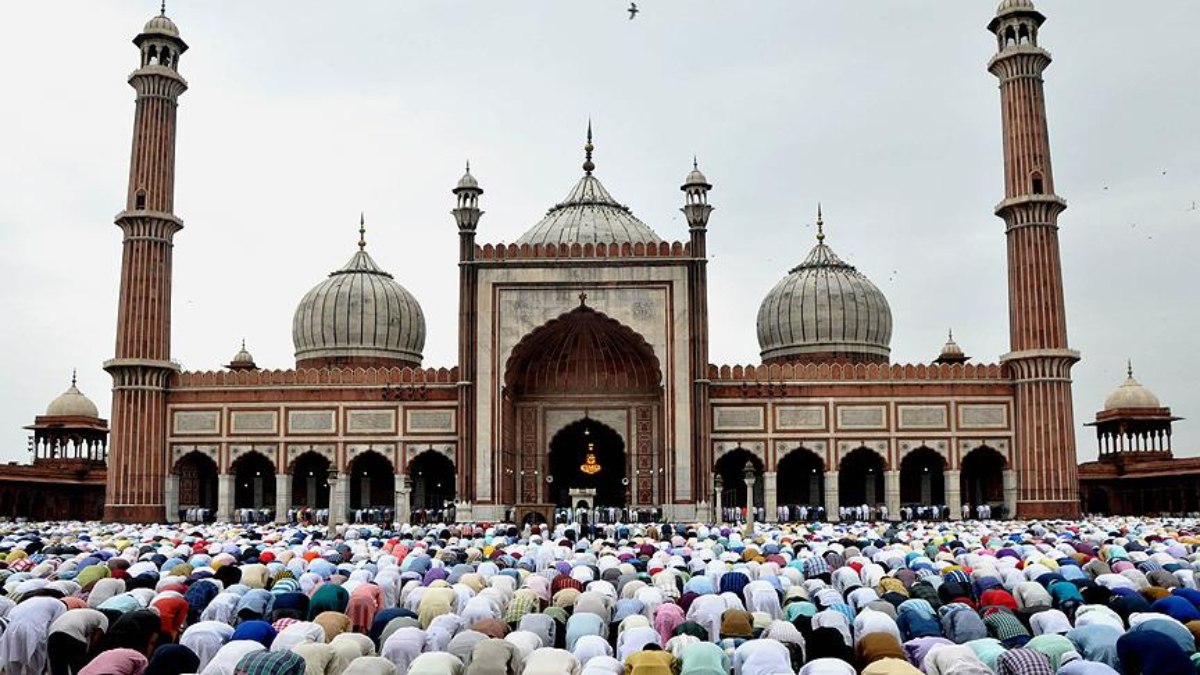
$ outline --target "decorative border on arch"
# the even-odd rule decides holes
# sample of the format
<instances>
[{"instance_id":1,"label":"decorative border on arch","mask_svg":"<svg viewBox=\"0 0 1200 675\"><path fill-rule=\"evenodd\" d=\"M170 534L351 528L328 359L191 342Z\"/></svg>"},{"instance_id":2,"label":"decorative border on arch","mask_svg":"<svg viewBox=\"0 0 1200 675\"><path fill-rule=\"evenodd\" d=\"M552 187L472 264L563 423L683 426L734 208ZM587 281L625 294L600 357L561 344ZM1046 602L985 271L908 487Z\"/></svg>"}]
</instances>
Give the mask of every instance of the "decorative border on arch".
<instances>
[{"instance_id":1,"label":"decorative border on arch","mask_svg":"<svg viewBox=\"0 0 1200 675\"><path fill-rule=\"evenodd\" d=\"M171 470L174 470L176 464L185 456L193 452L197 452L211 459L216 464L219 470L220 464L220 446L215 444L207 445L174 445L171 447L170 462Z\"/></svg>"},{"instance_id":2,"label":"decorative border on arch","mask_svg":"<svg viewBox=\"0 0 1200 675\"><path fill-rule=\"evenodd\" d=\"M776 468L785 457L793 452L803 449L810 451L819 458L824 467L827 463L827 455L828 445L826 441L822 440L776 440L774 443L774 464Z\"/></svg>"},{"instance_id":3,"label":"decorative border on arch","mask_svg":"<svg viewBox=\"0 0 1200 675\"><path fill-rule=\"evenodd\" d=\"M434 443L410 443L405 445L404 450L405 459L404 464L406 467L411 461L424 452L431 451L441 454L448 458L457 469L456 454L456 444L451 442L444 442L438 443Z\"/></svg>"},{"instance_id":4,"label":"decorative border on arch","mask_svg":"<svg viewBox=\"0 0 1200 675\"><path fill-rule=\"evenodd\" d=\"M951 445L949 439L903 439L898 442L898 463L902 463L906 455L913 451L923 447L934 451L940 455L946 463L946 469L950 469L956 464L952 462L950 454Z\"/></svg>"},{"instance_id":5,"label":"decorative border on arch","mask_svg":"<svg viewBox=\"0 0 1200 675\"><path fill-rule=\"evenodd\" d=\"M252 445L248 444L231 444L229 447L229 469L232 470L233 465L238 459L251 453L257 453L263 455L270 463L277 473L279 468L277 462L277 445L271 444L267 445L261 444Z\"/></svg>"},{"instance_id":6,"label":"decorative border on arch","mask_svg":"<svg viewBox=\"0 0 1200 675\"><path fill-rule=\"evenodd\" d=\"M766 443L763 441L740 442L736 441L718 441L713 443L713 466L725 455L739 448L747 450L765 464L765 457Z\"/></svg>"},{"instance_id":7,"label":"decorative border on arch","mask_svg":"<svg viewBox=\"0 0 1200 675\"><path fill-rule=\"evenodd\" d=\"M845 456L861 447L867 448L876 452L882 459L886 469L891 469L893 464L890 460L889 443L887 439L870 440L864 439L862 440L840 440L836 442L836 451L833 465L836 470L840 470L840 464Z\"/></svg>"},{"instance_id":8,"label":"decorative border on arch","mask_svg":"<svg viewBox=\"0 0 1200 675\"><path fill-rule=\"evenodd\" d=\"M306 453L312 452L325 458L329 461L331 470L335 471L339 470L336 453L336 445L332 444L288 444L286 454L286 463L289 473L297 458Z\"/></svg>"},{"instance_id":9,"label":"decorative border on arch","mask_svg":"<svg viewBox=\"0 0 1200 675\"><path fill-rule=\"evenodd\" d=\"M1007 469L1013 469L1013 460L1011 452L1011 441L1007 438L973 438L969 439L960 439L958 447L959 453L959 464L961 465L962 459L971 452L982 447L987 447L996 451L1004 457Z\"/></svg>"},{"instance_id":10,"label":"decorative border on arch","mask_svg":"<svg viewBox=\"0 0 1200 675\"><path fill-rule=\"evenodd\" d=\"M348 469L353 461L361 455L367 452L374 451L386 459L392 466L394 473L396 469L395 455L396 445L389 443L383 444L346 444L346 464Z\"/></svg>"}]
</instances>

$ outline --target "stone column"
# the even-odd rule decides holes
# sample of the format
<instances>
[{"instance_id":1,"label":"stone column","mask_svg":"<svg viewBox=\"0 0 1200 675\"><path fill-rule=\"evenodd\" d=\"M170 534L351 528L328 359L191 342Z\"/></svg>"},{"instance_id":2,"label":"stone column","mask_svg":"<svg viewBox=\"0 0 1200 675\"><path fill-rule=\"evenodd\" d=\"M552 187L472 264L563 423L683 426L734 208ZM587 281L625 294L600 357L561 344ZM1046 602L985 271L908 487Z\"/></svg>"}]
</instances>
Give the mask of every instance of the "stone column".
<instances>
[{"instance_id":1,"label":"stone column","mask_svg":"<svg viewBox=\"0 0 1200 675\"><path fill-rule=\"evenodd\" d=\"M720 524L724 522L723 499L723 492L724 486L723 479L719 474L714 477L714 496L716 516L713 522Z\"/></svg>"},{"instance_id":2,"label":"stone column","mask_svg":"<svg viewBox=\"0 0 1200 675\"><path fill-rule=\"evenodd\" d=\"M826 519L831 522L836 522L840 520L838 511L839 505L839 473L836 469L831 471L826 471L824 475L825 495L825 505Z\"/></svg>"},{"instance_id":3,"label":"stone column","mask_svg":"<svg viewBox=\"0 0 1200 675\"><path fill-rule=\"evenodd\" d=\"M961 472L957 470L948 470L944 472L944 489L946 501L946 505L950 513L949 516L951 520L961 520Z\"/></svg>"},{"instance_id":4,"label":"stone column","mask_svg":"<svg viewBox=\"0 0 1200 675\"><path fill-rule=\"evenodd\" d=\"M180 507L179 500L179 475L172 472L166 475L164 485L165 520L169 523L174 523L179 522L179 511Z\"/></svg>"},{"instance_id":5,"label":"stone column","mask_svg":"<svg viewBox=\"0 0 1200 675\"><path fill-rule=\"evenodd\" d=\"M754 489L757 479L755 473L753 464L748 461L743 471L743 479L747 489L746 504L746 530L749 534L754 532L755 514L754 493Z\"/></svg>"},{"instance_id":6,"label":"stone column","mask_svg":"<svg viewBox=\"0 0 1200 675\"><path fill-rule=\"evenodd\" d=\"M230 522L232 518L234 503L234 484L235 476L232 474L218 474L218 490L216 520L220 522Z\"/></svg>"},{"instance_id":7,"label":"stone column","mask_svg":"<svg viewBox=\"0 0 1200 675\"><path fill-rule=\"evenodd\" d=\"M345 479L341 478L336 471L331 471L328 477L329 491L329 514L327 526L327 536L331 539L335 538L337 523L341 521L342 502L341 499L341 484Z\"/></svg>"},{"instance_id":8,"label":"stone column","mask_svg":"<svg viewBox=\"0 0 1200 675\"><path fill-rule=\"evenodd\" d=\"M400 526L407 523L411 520L410 503L410 489L407 483L407 477L403 474L394 474L394 481L395 500L394 505L394 519Z\"/></svg>"},{"instance_id":9,"label":"stone column","mask_svg":"<svg viewBox=\"0 0 1200 675\"><path fill-rule=\"evenodd\" d=\"M777 507L777 472L763 472L764 488L764 499L765 521L771 523L778 522Z\"/></svg>"},{"instance_id":10,"label":"stone column","mask_svg":"<svg viewBox=\"0 0 1200 675\"><path fill-rule=\"evenodd\" d=\"M1005 518L1012 519L1016 517L1016 509L1018 492L1017 477L1017 471L1011 470L1003 470L1003 486L1004 504L1006 512Z\"/></svg>"},{"instance_id":11,"label":"stone column","mask_svg":"<svg viewBox=\"0 0 1200 675\"><path fill-rule=\"evenodd\" d=\"M888 516L889 520L899 520L901 502L900 477L900 470L888 470L884 472L885 476L885 504L888 510Z\"/></svg>"},{"instance_id":12,"label":"stone column","mask_svg":"<svg viewBox=\"0 0 1200 675\"><path fill-rule=\"evenodd\" d=\"M274 521L278 523L284 523L288 522L288 511L292 505L292 482L290 474L282 473L276 473L275 478L276 483L275 488L276 501L275 508Z\"/></svg>"}]
</instances>

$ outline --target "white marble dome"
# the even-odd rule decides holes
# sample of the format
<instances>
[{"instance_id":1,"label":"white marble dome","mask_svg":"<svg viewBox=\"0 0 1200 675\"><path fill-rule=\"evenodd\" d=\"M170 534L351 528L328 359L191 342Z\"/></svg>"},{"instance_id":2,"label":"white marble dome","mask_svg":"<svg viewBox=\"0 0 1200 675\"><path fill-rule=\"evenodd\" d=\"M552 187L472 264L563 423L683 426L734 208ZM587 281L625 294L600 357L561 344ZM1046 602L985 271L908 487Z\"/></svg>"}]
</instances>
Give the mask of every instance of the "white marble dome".
<instances>
[{"instance_id":1,"label":"white marble dome","mask_svg":"<svg viewBox=\"0 0 1200 675\"><path fill-rule=\"evenodd\" d=\"M1127 379L1105 399L1104 410L1135 409L1156 409L1162 407L1159 398L1133 378L1131 367L1127 374Z\"/></svg>"},{"instance_id":2,"label":"white marble dome","mask_svg":"<svg viewBox=\"0 0 1200 675\"><path fill-rule=\"evenodd\" d=\"M997 10L997 14L999 14L1015 10L1033 10L1036 8L1031 0L1002 0L999 4Z\"/></svg>"},{"instance_id":3,"label":"white marble dome","mask_svg":"<svg viewBox=\"0 0 1200 675\"><path fill-rule=\"evenodd\" d=\"M99 414L96 405L76 387L74 376L71 385L67 390L52 401L47 408L45 415L51 417L89 417L98 418Z\"/></svg>"},{"instance_id":4,"label":"white marble dome","mask_svg":"<svg viewBox=\"0 0 1200 675\"><path fill-rule=\"evenodd\" d=\"M885 296L864 274L840 259L824 241L824 234L818 234L818 243L800 265L792 269L765 297L758 312L757 329L762 359L766 362L815 361L886 362L890 354L892 315Z\"/></svg>"},{"instance_id":5,"label":"white marble dome","mask_svg":"<svg viewBox=\"0 0 1200 675\"><path fill-rule=\"evenodd\" d=\"M574 186L563 201L550 208L544 218L515 241L517 245L556 244L616 244L633 243L659 244L663 241L652 229L633 215L630 209L613 198L594 175L587 173Z\"/></svg>"},{"instance_id":6,"label":"white marble dome","mask_svg":"<svg viewBox=\"0 0 1200 675\"><path fill-rule=\"evenodd\" d=\"M336 271L306 294L295 311L293 323L293 341L298 365L388 365L420 365L426 334L423 312L415 297L376 264L360 243L360 248L344 267Z\"/></svg>"},{"instance_id":7,"label":"white marble dome","mask_svg":"<svg viewBox=\"0 0 1200 675\"><path fill-rule=\"evenodd\" d=\"M180 33L175 23L164 14L160 14L150 19L145 25L143 29L143 34L158 34L178 38Z\"/></svg>"}]
</instances>

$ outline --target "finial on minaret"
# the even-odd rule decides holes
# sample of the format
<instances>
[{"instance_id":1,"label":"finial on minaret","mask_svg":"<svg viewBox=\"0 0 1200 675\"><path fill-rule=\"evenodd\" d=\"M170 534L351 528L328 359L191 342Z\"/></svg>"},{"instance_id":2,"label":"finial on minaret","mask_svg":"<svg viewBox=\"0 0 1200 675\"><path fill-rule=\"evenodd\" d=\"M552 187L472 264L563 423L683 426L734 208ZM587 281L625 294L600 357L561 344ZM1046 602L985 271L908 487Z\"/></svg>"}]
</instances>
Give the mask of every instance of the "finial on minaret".
<instances>
[{"instance_id":1,"label":"finial on minaret","mask_svg":"<svg viewBox=\"0 0 1200 675\"><path fill-rule=\"evenodd\" d=\"M359 230L360 238L358 244L360 251L365 249L366 244L365 239L365 217L364 213L360 211L360 226Z\"/></svg>"},{"instance_id":2,"label":"finial on minaret","mask_svg":"<svg viewBox=\"0 0 1200 675\"><path fill-rule=\"evenodd\" d=\"M825 236L823 229L823 221L822 208L820 202L818 203L817 226L817 233L816 237L819 243L823 243Z\"/></svg>"},{"instance_id":3,"label":"finial on minaret","mask_svg":"<svg viewBox=\"0 0 1200 675\"><path fill-rule=\"evenodd\" d=\"M591 175L595 167L592 159L592 155L594 148L592 141L593 135L591 121L589 117L586 136L586 143L584 147L585 151L585 160L582 167L587 175Z\"/></svg>"},{"instance_id":4,"label":"finial on minaret","mask_svg":"<svg viewBox=\"0 0 1200 675\"><path fill-rule=\"evenodd\" d=\"M698 170L698 159L696 155L694 153L693 160L693 168L694 170Z\"/></svg>"},{"instance_id":5,"label":"finial on minaret","mask_svg":"<svg viewBox=\"0 0 1200 675\"><path fill-rule=\"evenodd\" d=\"M241 340L241 350L244 351L246 350L246 342L244 336Z\"/></svg>"},{"instance_id":6,"label":"finial on minaret","mask_svg":"<svg viewBox=\"0 0 1200 675\"><path fill-rule=\"evenodd\" d=\"M952 328L948 328L948 340L953 343L953 333Z\"/></svg>"},{"instance_id":7,"label":"finial on minaret","mask_svg":"<svg viewBox=\"0 0 1200 675\"><path fill-rule=\"evenodd\" d=\"M160 4L160 16L165 16L165 0L162 0Z\"/></svg>"},{"instance_id":8,"label":"finial on minaret","mask_svg":"<svg viewBox=\"0 0 1200 675\"><path fill-rule=\"evenodd\" d=\"M1131 359L1127 359L1127 375L1128 379L1133 377L1132 372L1132 368Z\"/></svg>"},{"instance_id":9,"label":"finial on minaret","mask_svg":"<svg viewBox=\"0 0 1200 675\"><path fill-rule=\"evenodd\" d=\"M76 386L77 378L77 373L76 369L73 368L72 373L71 384L72 388Z\"/></svg>"},{"instance_id":10,"label":"finial on minaret","mask_svg":"<svg viewBox=\"0 0 1200 675\"><path fill-rule=\"evenodd\" d=\"M587 293L585 292L581 292L578 297L580 302L581 307L586 305Z\"/></svg>"}]
</instances>

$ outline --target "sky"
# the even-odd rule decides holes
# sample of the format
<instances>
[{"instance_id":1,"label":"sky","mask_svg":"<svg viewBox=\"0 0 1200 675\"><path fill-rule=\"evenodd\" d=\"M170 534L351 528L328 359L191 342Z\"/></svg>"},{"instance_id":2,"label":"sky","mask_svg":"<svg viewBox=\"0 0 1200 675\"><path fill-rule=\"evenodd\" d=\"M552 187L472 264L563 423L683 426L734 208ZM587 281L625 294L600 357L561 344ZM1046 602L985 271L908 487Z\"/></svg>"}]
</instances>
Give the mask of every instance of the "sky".
<instances>
[{"instance_id":1,"label":"sky","mask_svg":"<svg viewBox=\"0 0 1200 675\"><path fill-rule=\"evenodd\" d=\"M642 0L632 22L623 0L363 2L171 0L167 9L190 46L179 67L191 85L179 108L176 213L186 224L174 241L173 355L189 370L209 370L229 362L243 338L260 367L292 367L291 318L301 296L354 253L360 212L365 212L369 252L421 301L428 325L425 365L453 366L456 352L457 240L451 191L468 159L484 190L480 242L511 242L565 195L579 176L586 121L594 122L596 173L611 193L667 240L685 240L679 187L695 155L710 180L710 356L715 364L758 363L755 315L761 297L812 248L816 204L823 203L828 245L870 277L887 295L894 317L893 362L928 362L936 356L949 330L976 362L996 362L1008 349L1004 227L991 211L1003 195L998 83L984 68L996 45L985 28L995 9L991 0L815 2L808 0ZM1059 220L1070 342L1084 357L1073 371L1080 458L1095 457L1095 435L1085 426L1132 361L1136 377L1183 417L1200 418L1194 265L1200 258L1200 92L1194 30L1200 23L1200 2L1157 0L1152 11L1117 0L1038 0L1048 19L1039 40L1055 57L1045 79L1056 189L1070 206ZM3 368L0 372L0 461L26 460L26 426L66 387L76 367L80 387L108 416L111 380L100 365L113 354L121 236L112 218L124 206L134 97L125 80L139 60L131 39L157 10L156 0L6 2L0 32L0 253ZM1200 454L1200 422L1176 423L1176 454Z\"/></svg>"}]
</instances>

